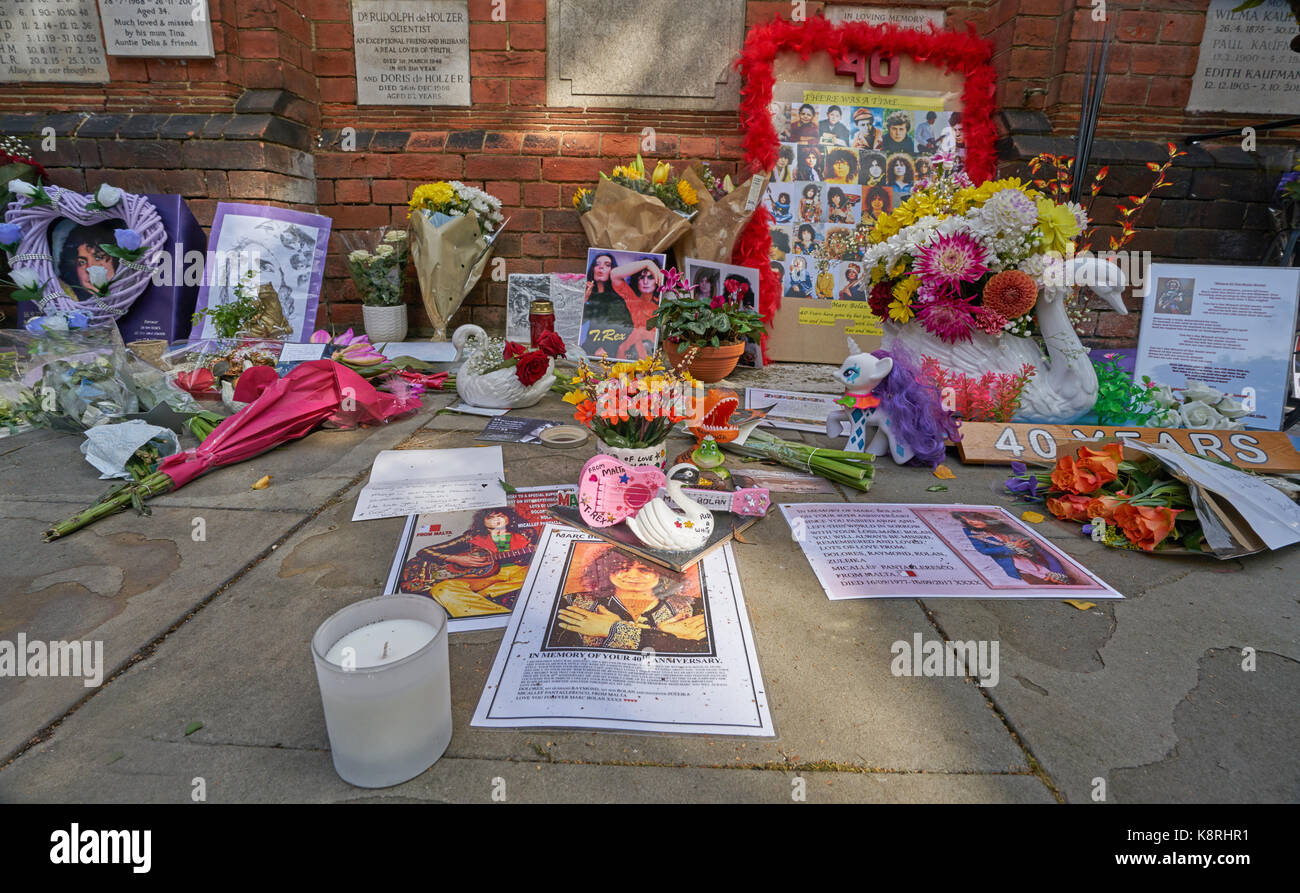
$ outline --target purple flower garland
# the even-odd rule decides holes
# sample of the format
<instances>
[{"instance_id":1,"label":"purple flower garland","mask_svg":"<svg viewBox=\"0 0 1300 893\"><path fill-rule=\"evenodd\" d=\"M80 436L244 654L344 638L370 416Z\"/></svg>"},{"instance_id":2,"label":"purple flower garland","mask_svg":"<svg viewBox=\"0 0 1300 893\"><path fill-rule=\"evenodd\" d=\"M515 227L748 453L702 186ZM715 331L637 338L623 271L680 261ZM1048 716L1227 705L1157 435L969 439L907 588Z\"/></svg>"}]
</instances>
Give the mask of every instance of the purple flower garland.
<instances>
[{"instance_id":1,"label":"purple flower garland","mask_svg":"<svg viewBox=\"0 0 1300 893\"><path fill-rule=\"evenodd\" d=\"M91 211L88 207L95 197L52 186L44 186L53 204L36 206L28 196L20 196L10 206L3 219L22 228L22 237L16 250L8 259L12 270L28 270L40 278L42 296L38 303L44 313L78 311L87 314L92 325L102 325L121 317L150 284L151 276L166 238L165 228L154 206L143 196L123 193L119 203L107 209ZM61 288L50 245L49 228L62 217L83 225L122 219L126 227L140 234L143 251L140 262L116 261L117 267L126 269L112 280L106 296L93 295L89 300L79 301Z\"/></svg>"}]
</instances>

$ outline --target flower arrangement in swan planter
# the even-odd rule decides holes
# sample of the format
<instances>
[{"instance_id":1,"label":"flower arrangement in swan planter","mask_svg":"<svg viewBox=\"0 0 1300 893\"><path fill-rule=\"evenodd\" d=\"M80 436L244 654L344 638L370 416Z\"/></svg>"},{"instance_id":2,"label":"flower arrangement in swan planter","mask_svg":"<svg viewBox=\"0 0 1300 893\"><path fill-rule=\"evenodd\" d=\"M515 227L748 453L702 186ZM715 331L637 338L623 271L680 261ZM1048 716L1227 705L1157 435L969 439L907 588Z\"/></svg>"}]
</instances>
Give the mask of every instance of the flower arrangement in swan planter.
<instances>
[{"instance_id":1,"label":"flower arrangement in swan planter","mask_svg":"<svg viewBox=\"0 0 1300 893\"><path fill-rule=\"evenodd\" d=\"M531 406L538 402L556 382L554 371L555 358L565 355L566 349L562 339L553 332L544 333L536 348L532 351L517 343L489 337L478 325L462 325L454 332L452 340L457 350L457 361L461 362L455 377L456 389L461 398L470 405L486 408L517 408Z\"/></svg>"},{"instance_id":2,"label":"flower arrangement in swan planter","mask_svg":"<svg viewBox=\"0 0 1300 893\"><path fill-rule=\"evenodd\" d=\"M1098 395L1097 375L1071 321L1067 301L1072 283L1086 284L1119 314L1128 313L1121 297L1127 281L1123 271L1108 260L1090 255L1074 256L1075 240L1088 226L1087 215L1078 203L1059 203L1013 178L972 185L951 156L940 153L932 158L937 175L891 212L856 233L872 283L869 304L884 321L884 346L937 362L946 372L977 378L988 372L1021 373L1028 365L1036 372L1021 394L1016 420L1050 423L1071 423L1092 410Z\"/></svg>"}]
</instances>

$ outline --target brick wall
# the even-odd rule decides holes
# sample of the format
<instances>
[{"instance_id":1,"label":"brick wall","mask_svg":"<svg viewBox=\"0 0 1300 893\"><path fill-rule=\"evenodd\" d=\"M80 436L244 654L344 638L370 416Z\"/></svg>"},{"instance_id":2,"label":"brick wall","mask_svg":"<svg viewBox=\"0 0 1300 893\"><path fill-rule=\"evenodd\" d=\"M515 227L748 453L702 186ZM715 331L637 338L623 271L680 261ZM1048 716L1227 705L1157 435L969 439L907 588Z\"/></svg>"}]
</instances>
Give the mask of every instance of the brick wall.
<instances>
[{"instance_id":1,"label":"brick wall","mask_svg":"<svg viewBox=\"0 0 1300 893\"><path fill-rule=\"evenodd\" d=\"M492 0L469 0L472 109L357 107L349 0L210 0L216 57L210 60L144 60L109 57L109 85L21 85L0 97L0 132L33 136L50 125L60 136L52 153L37 153L59 185L88 190L106 181L138 191L181 193L206 226L219 200L265 202L316 211L334 217L336 232L405 222L407 198L415 184L454 177L485 188L503 200L512 223L497 245L510 273L580 269L587 245L570 202L575 190L639 151L643 127L656 128L650 159L709 160L719 172L737 172L743 154L734 113L546 107L546 0L506 0L507 21L492 21ZM1112 220L1115 199L1146 189L1146 160L1162 161L1164 140L1260 119L1183 113L1208 0L1138 0L1108 5L1118 20L1094 161L1112 166L1093 216ZM919 3L946 9L950 27L972 27L993 42L999 79L1000 155L1009 173L1038 151L1070 152L1090 40L1101 34L1090 0L975 0L965 3ZM1233 142L1190 151L1140 219L1141 234L1133 246L1170 260L1249 262L1259 257L1268 236L1263 203L1296 131L1260 137L1261 152L1247 155ZM339 326L359 323L360 307L337 249L330 253L320 321ZM505 283L484 282L473 292L457 320L500 326L505 298ZM1131 342L1136 319L1102 313L1086 327L1099 344ZM747 26L792 13L789 1L748 0ZM427 327L412 276L407 286L414 327ZM355 130L355 148L343 151L344 127ZM806 14L815 15L827 4L809 2Z\"/></svg>"}]
</instances>

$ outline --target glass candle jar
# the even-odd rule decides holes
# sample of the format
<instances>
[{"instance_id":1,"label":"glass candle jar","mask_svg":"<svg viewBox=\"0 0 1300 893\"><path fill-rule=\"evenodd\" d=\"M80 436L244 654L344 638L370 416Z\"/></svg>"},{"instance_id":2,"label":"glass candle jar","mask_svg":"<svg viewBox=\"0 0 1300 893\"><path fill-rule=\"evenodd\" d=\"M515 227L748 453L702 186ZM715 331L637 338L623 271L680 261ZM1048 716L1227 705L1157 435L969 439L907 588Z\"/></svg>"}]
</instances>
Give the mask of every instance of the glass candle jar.
<instances>
[{"instance_id":1,"label":"glass candle jar","mask_svg":"<svg viewBox=\"0 0 1300 893\"><path fill-rule=\"evenodd\" d=\"M386 595L348 605L320 624L311 642L334 766L342 780L363 788L389 787L420 775L441 757L450 742L452 729L446 613L438 603L424 596Z\"/></svg>"},{"instance_id":2,"label":"glass candle jar","mask_svg":"<svg viewBox=\"0 0 1300 893\"><path fill-rule=\"evenodd\" d=\"M553 302L537 300L531 302L529 312L530 340L533 347L537 346L540 336L545 332L555 332L555 316Z\"/></svg>"}]
</instances>

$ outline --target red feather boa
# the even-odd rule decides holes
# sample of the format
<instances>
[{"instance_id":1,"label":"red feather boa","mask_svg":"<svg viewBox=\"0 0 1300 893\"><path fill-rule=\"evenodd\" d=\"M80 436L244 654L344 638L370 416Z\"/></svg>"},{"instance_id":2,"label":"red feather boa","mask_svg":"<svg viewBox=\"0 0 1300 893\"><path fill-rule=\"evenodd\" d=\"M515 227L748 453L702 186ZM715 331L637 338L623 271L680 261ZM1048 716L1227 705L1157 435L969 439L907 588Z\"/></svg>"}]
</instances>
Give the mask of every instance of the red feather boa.
<instances>
[{"instance_id":1,"label":"red feather boa","mask_svg":"<svg viewBox=\"0 0 1300 893\"><path fill-rule=\"evenodd\" d=\"M975 184L991 178L996 172L995 128L993 122L996 74L990 62L993 45L980 37L969 23L965 32L908 29L891 25L873 26L862 23L834 24L819 16L798 23L780 19L751 29L735 67L743 78L740 124L744 137L747 163L753 172L771 171L775 166L780 142L769 111L775 83L774 62L778 53L793 52L805 60L822 50L836 59L847 53L869 54L877 50L911 56L917 63L928 63L963 76L963 125L967 144L966 167ZM771 324L780 305L781 287L777 275L770 269L770 215L761 207L744 231L733 253L733 263L760 269L760 306L765 319ZM767 336L762 338L765 357Z\"/></svg>"}]
</instances>

